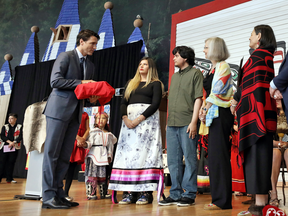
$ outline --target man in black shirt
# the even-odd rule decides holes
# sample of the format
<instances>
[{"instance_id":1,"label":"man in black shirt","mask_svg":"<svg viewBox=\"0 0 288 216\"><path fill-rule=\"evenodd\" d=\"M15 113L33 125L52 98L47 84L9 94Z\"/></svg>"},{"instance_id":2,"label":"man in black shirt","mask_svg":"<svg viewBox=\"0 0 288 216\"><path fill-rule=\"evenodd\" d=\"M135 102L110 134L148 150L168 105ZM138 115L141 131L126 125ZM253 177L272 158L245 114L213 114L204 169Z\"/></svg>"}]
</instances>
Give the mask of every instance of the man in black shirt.
<instances>
[{"instance_id":1,"label":"man in black shirt","mask_svg":"<svg viewBox=\"0 0 288 216\"><path fill-rule=\"evenodd\" d=\"M18 124L16 124L18 115L14 113L10 113L8 116L8 120L9 124L5 124L2 128L1 134L0 149L0 182L1 182L5 169L6 171L6 179L7 183L11 183L11 182L15 183L17 182L13 180L13 172L15 163L17 158L18 152L21 146L22 136L22 125Z\"/></svg>"}]
</instances>

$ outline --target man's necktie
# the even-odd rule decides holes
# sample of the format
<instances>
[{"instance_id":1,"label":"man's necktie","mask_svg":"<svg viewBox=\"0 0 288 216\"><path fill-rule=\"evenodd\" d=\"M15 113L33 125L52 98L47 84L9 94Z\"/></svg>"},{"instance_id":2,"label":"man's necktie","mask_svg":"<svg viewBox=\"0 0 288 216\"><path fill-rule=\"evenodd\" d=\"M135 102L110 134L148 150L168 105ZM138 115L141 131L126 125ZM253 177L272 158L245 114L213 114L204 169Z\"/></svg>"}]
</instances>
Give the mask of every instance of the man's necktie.
<instances>
[{"instance_id":1,"label":"man's necktie","mask_svg":"<svg viewBox=\"0 0 288 216\"><path fill-rule=\"evenodd\" d=\"M81 58L80 59L80 64L81 76L81 80L84 80L84 64L85 58L83 57Z\"/></svg>"}]
</instances>

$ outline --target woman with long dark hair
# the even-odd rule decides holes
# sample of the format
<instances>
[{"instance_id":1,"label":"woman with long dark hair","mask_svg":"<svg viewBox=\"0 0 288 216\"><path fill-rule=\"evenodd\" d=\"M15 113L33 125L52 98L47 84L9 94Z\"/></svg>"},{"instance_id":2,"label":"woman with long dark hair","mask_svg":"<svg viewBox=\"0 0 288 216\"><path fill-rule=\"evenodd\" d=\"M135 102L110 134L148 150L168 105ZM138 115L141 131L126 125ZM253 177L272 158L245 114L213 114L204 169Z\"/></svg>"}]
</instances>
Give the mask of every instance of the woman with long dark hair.
<instances>
[{"instance_id":1,"label":"woman with long dark hair","mask_svg":"<svg viewBox=\"0 0 288 216\"><path fill-rule=\"evenodd\" d=\"M249 47L255 50L242 68L243 74L236 93L231 103L231 111L233 115L236 107L239 129L238 137L239 141L240 163L243 163L245 180L247 193L252 194L256 194L255 199L255 204L252 204L249 208L250 213L254 215L262 215L262 210L268 202L268 191L271 190L271 178L273 147L273 134L275 133L277 124L277 114L276 103L274 99L270 98L269 91L270 82L274 77L273 55L277 45L273 30L269 25L259 25L254 27L250 37L250 42Z\"/></svg>"}]
</instances>

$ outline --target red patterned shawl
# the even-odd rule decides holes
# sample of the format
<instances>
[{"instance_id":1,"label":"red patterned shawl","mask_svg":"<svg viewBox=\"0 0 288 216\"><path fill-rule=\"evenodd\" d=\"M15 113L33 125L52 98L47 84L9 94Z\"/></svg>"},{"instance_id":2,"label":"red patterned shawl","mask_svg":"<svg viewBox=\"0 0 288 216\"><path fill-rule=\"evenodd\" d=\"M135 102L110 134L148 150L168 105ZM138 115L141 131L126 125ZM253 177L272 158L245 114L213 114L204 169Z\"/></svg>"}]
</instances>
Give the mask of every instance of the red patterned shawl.
<instances>
[{"instance_id":1,"label":"red patterned shawl","mask_svg":"<svg viewBox=\"0 0 288 216\"><path fill-rule=\"evenodd\" d=\"M269 92L270 81L274 78L273 53L274 53L273 49L260 48L255 50L247 61L243 68L243 78L240 87L241 93L241 97L237 107L236 108L238 118L239 134L238 138L239 140L239 150L240 152L253 145L257 142L258 139L268 133L275 133L277 125L277 109L275 100L270 97Z\"/></svg>"}]
</instances>

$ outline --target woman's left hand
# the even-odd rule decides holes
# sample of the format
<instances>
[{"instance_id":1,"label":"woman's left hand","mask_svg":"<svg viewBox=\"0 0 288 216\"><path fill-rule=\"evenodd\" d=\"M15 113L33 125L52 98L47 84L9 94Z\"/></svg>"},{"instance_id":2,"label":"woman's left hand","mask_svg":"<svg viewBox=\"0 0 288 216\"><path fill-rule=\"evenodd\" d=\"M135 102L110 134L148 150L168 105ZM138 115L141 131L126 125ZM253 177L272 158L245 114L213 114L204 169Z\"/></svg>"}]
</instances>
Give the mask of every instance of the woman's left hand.
<instances>
[{"instance_id":1,"label":"woman's left hand","mask_svg":"<svg viewBox=\"0 0 288 216\"><path fill-rule=\"evenodd\" d=\"M235 107L231 106L230 105L230 110L232 115L235 116L237 116Z\"/></svg>"},{"instance_id":2,"label":"woman's left hand","mask_svg":"<svg viewBox=\"0 0 288 216\"><path fill-rule=\"evenodd\" d=\"M287 142L279 141L279 143L281 143L279 147L280 149L280 147L283 148L287 148L288 147L288 143Z\"/></svg>"},{"instance_id":3,"label":"woman's left hand","mask_svg":"<svg viewBox=\"0 0 288 216\"><path fill-rule=\"evenodd\" d=\"M236 107L238 103L235 99L231 99L233 100L229 103L231 103L230 110L232 115L237 116L236 109Z\"/></svg>"},{"instance_id":4,"label":"woman's left hand","mask_svg":"<svg viewBox=\"0 0 288 216\"><path fill-rule=\"evenodd\" d=\"M134 128L138 125L134 125L133 121L132 121L126 117L126 118L123 119L124 122L126 126L130 129Z\"/></svg>"},{"instance_id":5,"label":"woman's left hand","mask_svg":"<svg viewBox=\"0 0 288 216\"><path fill-rule=\"evenodd\" d=\"M134 125L133 129L134 128L139 125L140 121L136 118L137 119L132 120L132 124Z\"/></svg>"},{"instance_id":6,"label":"woman's left hand","mask_svg":"<svg viewBox=\"0 0 288 216\"><path fill-rule=\"evenodd\" d=\"M204 123L205 125L206 117L206 113L202 108L199 112L199 117L200 121Z\"/></svg>"},{"instance_id":7,"label":"woman's left hand","mask_svg":"<svg viewBox=\"0 0 288 216\"><path fill-rule=\"evenodd\" d=\"M142 115L139 116L132 121L132 124L135 126L133 128L137 126L143 121L145 120L145 117Z\"/></svg>"}]
</instances>

